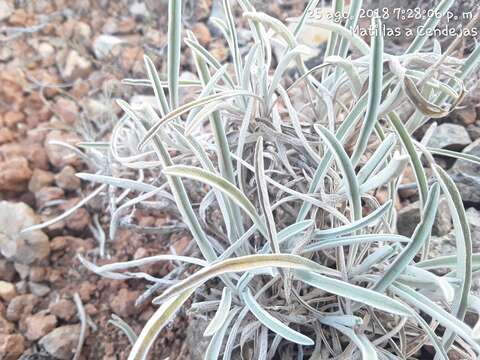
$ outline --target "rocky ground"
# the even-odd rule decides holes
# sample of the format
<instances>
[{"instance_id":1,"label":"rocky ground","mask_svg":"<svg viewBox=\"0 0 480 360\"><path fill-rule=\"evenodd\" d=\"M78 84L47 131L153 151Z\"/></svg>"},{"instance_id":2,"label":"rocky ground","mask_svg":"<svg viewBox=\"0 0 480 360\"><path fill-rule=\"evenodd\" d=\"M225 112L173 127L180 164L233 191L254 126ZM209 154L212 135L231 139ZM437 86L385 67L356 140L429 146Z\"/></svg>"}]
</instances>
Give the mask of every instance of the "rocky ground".
<instances>
[{"instance_id":1,"label":"rocky ground","mask_svg":"<svg viewBox=\"0 0 480 360\"><path fill-rule=\"evenodd\" d=\"M97 140L106 137L120 111L114 102L115 98L131 99L135 90L119 83L125 77L144 77L143 54L151 56L160 70L165 67L166 25L167 1L51 0L24 1L0 0L0 359L71 359L78 343L81 331L80 312L83 307L87 316L87 329L80 359L126 359L129 349L128 339L108 322L112 313L119 315L138 332L155 309L146 302L138 307L133 304L145 288L145 283L137 281L114 281L98 277L79 265L76 255L98 256L98 227L107 230L109 220L103 199L97 199L68 218L45 229L19 236L20 229L49 219L70 208L94 189L74 176L77 171L89 171L89 164L73 152L54 143L59 141L75 144L82 140ZM480 156L480 122L477 115L477 96L472 92L463 107L447 119L443 119L432 140L434 146L459 150ZM190 242L186 234L147 236L121 230L115 240L108 243L109 260L99 260L99 264L170 252L171 245L181 255ZM476 249L480 248L480 167L461 161L453 162L443 158L443 163L455 177L467 207ZM209 22L210 15L218 11L209 0L185 1L185 24L220 61L227 61L229 56L223 40ZM151 357L157 359L180 359L186 356L185 338L186 316L183 312L157 341ZM409 185L415 180L408 171L399 199L399 232L410 235L419 216L416 190ZM444 254L455 249L451 236L451 221L447 211L440 211L434 233L436 252ZM303 1L266 5L258 4L259 9L282 17L298 15L304 5ZM166 213L139 213L139 223L150 226L163 224L170 219ZM166 275L171 269L171 264L146 270L156 276ZM182 59L183 70L191 77L191 57L186 51Z\"/></svg>"},{"instance_id":2,"label":"rocky ground","mask_svg":"<svg viewBox=\"0 0 480 360\"><path fill-rule=\"evenodd\" d=\"M112 313L118 314L138 332L154 310L148 303L136 308L134 302L144 289L145 283L104 280L80 266L75 254L94 255L99 243L90 229L96 219L105 228L108 223L101 198L62 222L21 237L17 232L26 226L44 221L71 207L93 189L74 176L75 171L88 170L88 165L72 152L50 142L61 141L73 144L83 139L95 140L104 137L120 112L112 99L120 97L129 99L133 93L131 88L119 84L124 77L144 77L143 54L148 53L161 67L166 39L166 2L160 1L148 9L144 3L105 1L1 1L0 6L0 314L0 359L71 359L80 336L80 322L73 294L78 294L88 318L87 334L80 359L126 359L129 349L129 340L108 322ZM183 234L167 237L147 237L121 231L115 241L108 244L110 259L105 262L126 260L170 251L171 243L180 254L189 241ZM153 358L163 359L174 353L176 359L181 352L186 323L181 315L154 346ZM210 42L210 34L203 21L208 18L210 7L208 1L199 1L191 11L192 26L206 44ZM145 214L142 221L163 223L166 214ZM169 271L168 266L148 270L160 277Z\"/></svg>"}]
</instances>

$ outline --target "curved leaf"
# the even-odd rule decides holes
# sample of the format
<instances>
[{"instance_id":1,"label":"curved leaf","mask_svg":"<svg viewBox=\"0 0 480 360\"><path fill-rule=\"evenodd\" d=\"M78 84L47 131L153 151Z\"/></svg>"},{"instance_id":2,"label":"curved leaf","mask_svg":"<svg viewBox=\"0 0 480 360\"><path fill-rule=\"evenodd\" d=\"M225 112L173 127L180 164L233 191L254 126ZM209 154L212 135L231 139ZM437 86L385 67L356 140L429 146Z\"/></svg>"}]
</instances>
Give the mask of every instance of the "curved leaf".
<instances>
[{"instance_id":1,"label":"curved leaf","mask_svg":"<svg viewBox=\"0 0 480 360\"><path fill-rule=\"evenodd\" d=\"M434 183L431 188L428 195L427 200L424 206L424 216L420 224L416 228L412 237L412 241L404 248L402 252L395 260L378 282L374 285L373 289L382 292L386 290L404 270L407 266L414 258L430 235L435 218L438 206L440 191L439 183Z\"/></svg>"},{"instance_id":2,"label":"curved leaf","mask_svg":"<svg viewBox=\"0 0 480 360\"><path fill-rule=\"evenodd\" d=\"M261 307L252 295L250 291L247 288L246 293L242 294L242 298L248 308L262 324L277 334L286 339L297 344L309 346L314 345L314 341L308 337L290 328L279 320L274 317Z\"/></svg>"},{"instance_id":3,"label":"curved leaf","mask_svg":"<svg viewBox=\"0 0 480 360\"><path fill-rule=\"evenodd\" d=\"M367 147L368 141L378 119L380 105L382 93L383 71L383 34L381 22L379 17L372 17L372 26L373 32L371 40L372 45L370 63L370 70L368 88L368 105L364 123L362 127L353 153L351 158L352 160L353 166L356 166Z\"/></svg>"},{"instance_id":4,"label":"curved leaf","mask_svg":"<svg viewBox=\"0 0 480 360\"><path fill-rule=\"evenodd\" d=\"M318 264L301 256L285 254L260 254L258 255L251 255L228 259L215 263L193 274L187 278L165 290L163 294L154 299L154 302L157 303L169 298L190 288L195 288L199 286L210 279L223 274L235 272L246 272L252 270L271 267L277 267L291 269L300 269L319 272L335 276L340 276L337 271Z\"/></svg>"},{"instance_id":5,"label":"curved leaf","mask_svg":"<svg viewBox=\"0 0 480 360\"><path fill-rule=\"evenodd\" d=\"M138 337L129 355L128 360L145 360L148 352L159 333L170 321L178 310L187 300L195 289L187 289L187 290L168 300L161 305L149 319Z\"/></svg>"},{"instance_id":6,"label":"curved leaf","mask_svg":"<svg viewBox=\"0 0 480 360\"><path fill-rule=\"evenodd\" d=\"M303 270L294 270L294 276L298 279L312 286L333 294L353 300L365 305L371 306L384 311L395 314L405 316L411 316L411 311L402 304L402 303L378 292L358 286L339 280L330 278L320 274Z\"/></svg>"},{"instance_id":7,"label":"curved leaf","mask_svg":"<svg viewBox=\"0 0 480 360\"><path fill-rule=\"evenodd\" d=\"M225 287L222 292L222 296L216 312L214 316L205 330L203 336L210 336L214 334L221 328L229 314L232 301L232 292L230 288Z\"/></svg>"},{"instance_id":8,"label":"curved leaf","mask_svg":"<svg viewBox=\"0 0 480 360\"><path fill-rule=\"evenodd\" d=\"M255 207L243 193L231 183L225 179L209 171L191 166L173 165L175 166L166 167L164 171L166 175L173 176L185 177L203 182L219 190L239 205L250 217L260 231L266 235L267 231L264 223L256 211Z\"/></svg>"}]
</instances>

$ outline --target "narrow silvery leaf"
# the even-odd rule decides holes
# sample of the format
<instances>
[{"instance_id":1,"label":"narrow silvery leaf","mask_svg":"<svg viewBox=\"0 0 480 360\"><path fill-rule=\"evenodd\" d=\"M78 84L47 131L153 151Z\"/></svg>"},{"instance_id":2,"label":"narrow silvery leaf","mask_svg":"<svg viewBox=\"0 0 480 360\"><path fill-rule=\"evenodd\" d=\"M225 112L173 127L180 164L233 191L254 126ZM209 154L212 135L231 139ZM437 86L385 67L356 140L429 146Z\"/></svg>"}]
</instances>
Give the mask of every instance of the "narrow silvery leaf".
<instances>
[{"instance_id":1,"label":"narrow silvery leaf","mask_svg":"<svg viewBox=\"0 0 480 360\"><path fill-rule=\"evenodd\" d=\"M418 185L421 204L425 204L426 199L428 190L428 184L427 177L419 156L414 145L411 137L401 120L397 114L391 111L387 116L393 126L394 129L397 134L399 139L406 151L410 159L410 162Z\"/></svg>"},{"instance_id":2,"label":"narrow silvery leaf","mask_svg":"<svg viewBox=\"0 0 480 360\"><path fill-rule=\"evenodd\" d=\"M305 194L292 189L279 183L268 176L265 176L266 181L270 184L278 188L282 191L288 194L292 195L293 198L297 198L302 200L310 204L318 207L327 211L336 218L340 221L345 224L349 223L348 219L340 212L332 206L311 196ZM253 167L240 158L234 155L235 160L250 170L254 172L254 167ZM285 197L272 206L272 210L278 205L282 202L288 200L288 197Z\"/></svg>"},{"instance_id":3,"label":"narrow silvery leaf","mask_svg":"<svg viewBox=\"0 0 480 360\"><path fill-rule=\"evenodd\" d=\"M355 47L359 50L362 55L368 55L370 52L370 48L366 42L355 32L347 29L339 24L331 21L314 19L308 19L305 24L317 27L337 33L340 37L348 41ZM297 19L286 19L291 21Z\"/></svg>"},{"instance_id":4,"label":"narrow silvery leaf","mask_svg":"<svg viewBox=\"0 0 480 360\"><path fill-rule=\"evenodd\" d=\"M373 32L371 40L372 44L370 64L370 69L368 91L368 105L364 123L363 124L352 158L353 166L356 166L367 147L370 136L378 119L380 105L382 93L383 71L383 33L380 18L374 17L372 20L372 26Z\"/></svg>"},{"instance_id":5,"label":"narrow silvery leaf","mask_svg":"<svg viewBox=\"0 0 480 360\"><path fill-rule=\"evenodd\" d=\"M163 261L175 261L198 265L203 267L209 264L204 260L192 257L189 257L171 254L161 254L128 261L120 262L98 266L96 271L97 273L122 271L134 267L139 267L144 266ZM84 263L89 263L85 259Z\"/></svg>"},{"instance_id":6,"label":"narrow silvery leaf","mask_svg":"<svg viewBox=\"0 0 480 360\"><path fill-rule=\"evenodd\" d=\"M301 253L305 253L318 251L336 247L343 246L365 243L374 242L398 242L409 243L410 239L406 237L401 235L389 234L367 234L365 235L343 236L338 238L326 239L322 239L321 241L308 244L301 251Z\"/></svg>"},{"instance_id":7,"label":"narrow silvery leaf","mask_svg":"<svg viewBox=\"0 0 480 360\"><path fill-rule=\"evenodd\" d=\"M128 338L132 346L136 341L138 337L138 336L130 326L123 319L118 316L114 314L111 315L112 319L109 320L108 323L113 325L120 329Z\"/></svg>"},{"instance_id":8,"label":"narrow silvery leaf","mask_svg":"<svg viewBox=\"0 0 480 360\"><path fill-rule=\"evenodd\" d=\"M461 153L456 151L446 150L447 149L430 148L429 146L428 150L433 154L439 155L466 161L472 162L473 164L480 165L480 157L473 155L465 153Z\"/></svg>"},{"instance_id":9,"label":"narrow silvery leaf","mask_svg":"<svg viewBox=\"0 0 480 360\"><path fill-rule=\"evenodd\" d=\"M320 321L324 324L331 326L338 330L350 338L360 350L363 359L375 360L379 358L378 357L376 352L375 347L368 339L365 335L357 335L355 331L349 327L342 324L332 317L327 316Z\"/></svg>"},{"instance_id":10,"label":"narrow silvery leaf","mask_svg":"<svg viewBox=\"0 0 480 360\"><path fill-rule=\"evenodd\" d=\"M254 44L249 51L245 61L242 78L241 87L246 90L250 89L249 85L251 80L251 76L253 72L254 65L256 56L259 48L259 44Z\"/></svg>"},{"instance_id":11,"label":"narrow silvery leaf","mask_svg":"<svg viewBox=\"0 0 480 360\"><path fill-rule=\"evenodd\" d=\"M238 41L238 37L237 32L234 21L233 16L232 10L230 4L230 0L223 0L223 5L227 20L227 24L230 35L231 41L232 42L230 46L232 52L232 56L237 78L237 83L241 84L240 83L242 78L242 63Z\"/></svg>"},{"instance_id":12,"label":"narrow silvery leaf","mask_svg":"<svg viewBox=\"0 0 480 360\"><path fill-rule=\"evenodd\" d=\"M217 257L215 252L205 232L202 228L193 210L187 193L180 179L167 176L168 181L173 195L177 203L178 209L182 216L183 220L187 225L192 234L204 257L209 261L214 261ZM142 126L148 131L150 124L149 112L144 112L145 118L141 118L136 111L132 109L130 105L124 101L118 100L117 102L130 118ZM173 163L169 153L165 146L154 133L152 135L153 145L156 152L163 168L174 164Z\"/></svg>"},{"instance_id":13,"label":"narrow silvery leaf","mask_svg":"<svg viewBox=\"0 0 480 360\"><path fill-rule=\"evenodd\" d=\"M214 334L221 328L225 321L230 311L231 304L232 300L232 292L230 288L225 287L222 292L222 296L215 315L212 319L207 327L204 332L204 336L210 336Z\"/></svg>"},{"instance_id":14,"label":"narrow silvery leaf","mask_svg":"<svg viewBox=\"0 0 480 360\"><path fill-rule=\"evenodd\" d=\"M64 212L58 216L44 222L43 223L30 226L21 230L21 233L24 233L28 232L42 229L47 227L69 217L77 210L83 206L107 188L107 187L104 183L91 193L81 200L74 206Z\"/></svg>"},{"instance_id":15,"label":"narrow silvery leaf","mask_svg":"<svg viewBox=\"0 0 480 360\"><path fill-rule=\"evenodd\" d=\"M425 296L407 286L397 283L389 288L397 295L405 301L410 303L426 313L436 320L446 328L452 331L460 336L472 346L477 352L480 351L480 347L473 338L473 332L471 328L451 314Z\"/></svg>"},{"instance_id":16,"label":"narrow silvery leaf","mask_svg":"<svg viewBox=\"0 0 480 360\"><path fill-rule=\"evenodd\" d=\"M225 178L233 184L235 184L235 179L229 144L225 132L224 123L221 118L219 111L213 111L210 117L210 124L214 137L220 172ZM227 76L228 83L228 75L226 72L226 66L218 70L212 78L204 58L194 54L194 58L198 73L201 79L202 84L204 88L201 95L207 95L209 92L208 88L217 82L219 77L223 75ZM231 215L228 222L231 226L229 232L232 238L236 240L244 230L243 225L243 217L238 207L225 198L224 203L231 211ZM194 115L196 111L200 112L201 108L195 108L189 115ZM194 35L189 32L189 36L194 40ZM254 99L249 99L253 103Z\"/></svg>"},{"instance_id":17,"label":"narrow silvery leaf","mask_svg":"<svg viewBox=\"0 0 480 360\"><path fill-rule=\"evenodd\" d=\"M226 317L224 322L220 324L220 328L213 336L206 350L204 360L218 360L222 344L227 331L230 324L233 320L240 309L237 307L230 311L226 312Z\"/></svg>"},{"instance_id":18,"label":"narrow silvery leaf","mask_svg":"<svg viewBox=\"0 0 480 360\"><path fill-rule=\"evenodd\" d=\"M151 140L156 134L161 126L162 126L169 121L179 116L184 114L193 109L199 106L203 106L216 101L220 101L239 96L256 96L248 92L239 90L234 90L232 91L225 91L221 93L210 95L193 101L183 105L176 108L166 115L151 127L147 132L144 137L141 141L139 145L140 149L147 142Z\"/></svg>"},{"instance_id":19,"label":"narrow silvery leaf","mask_svg":"<svg viewBox=\"0 0 480 360\"><path fill-rule=\"evenodd\" d=\"M302 131L297 111L293 105L287 92L278 84L278 90L283 101L287 108L293 126L296 134L299 139L303 143L306 150L313 160L314 159L318 164L321 160L321 159L316 150L310 145Z\"/></svg>"},{"instance_id":20,"label":"narrow silvery leaf","mask_svg":"<svg viewBox=\"0 0 480 360\"><path fill-rule=\"evenodd\" d=\"M249 19L266 24L269 26L277 33L287 42L288 46L292 48L296 46L296 41L293 35L290 31L281 21L270 16L264 13L258 12L244 12L243 16L248 19Z\"/></svg>"},{"instance_id":21,"label":"narrow silvery leaf","mask_svg":"<svg viewBox=\"0 0 480 360\"><path fill-rule=\"evenodd\" d=\"M275 253L280 253L280 248L278 244L275 222L271 207L270 202L265 175L263 149L263 138L259 137L257 141L254 155L255 159L255 176L257 187L257 192L261 208L266 221L266 228L271 249Z\"/></svg>"},{"instance_id":22,"label":"narrow silvery leaf","mask_svg":"<svg viewBox=\"0 0 480 360\"><path fill-rule=\"evenodd\" d=\"M369 269L377 264L381 263L389 258L394 254L395 250L392 246L386 245L380 247L367 257L358 265L351 270L352 275L361 274L369 271Z\"/></svg>"},{"instance_id":23,"label":"narrow silvery leaf","mask_svg":"<svg viewBox=\"0 0 480 360\"><path fill-rule=\"evenodd\" d=\"M178 310L187 300L195 289L188 289L177 296L173 297L162 304L149 319L138 337L129 355L128 360L145 360L148 352L154 341L160 332L168 323L173 317Z\"/></svg>"},{"instance_id":24,"label":"narrow silvery leaf","mask_svg":"<svg viewBox=\"0 0 480 360\"><path fill-rule=\"evenodd\" d=\"M250 255L224 260L216 263L199 271L164 291L164 293L155 299L154 302L160 302L182 292L186 289L191 288L195 288L199 286L210 279L220 275L235 272L245 272L257 269L273 267L275 268L300 269L319 272L334 276L339 276L339 272L324 266L320 265L315 262L297 255L281 254L261 254L257 255Z\"/></svg>"},{"instance_id":25,"label":"narrow silvery leaf","mask_svg":"<svg viewBox=\"0 0 480 360\"><path fill-rule=\"evenodd\" d=\"M171 166L164 169L165 175L174 176L185 177L201 181L219 190L226 195L232 200L236 202L251 218L261 232L265 234L267 233L265 224L256 211L255 207L243 193L231 183L225 179L213 173L196 167L176 165L177 166Z\"/></svg>"},{"instance_id":26,"label":"narrow silvery leaf","mask_svg":"<svg viewBox=\"0 0 480 360\"><path fill-rule=\"evenodd\" d=\"M194 116L190 118L190 121L186 124L185 133L189 137L195 130L199 128L203 130L201 126L204 121L215 113L218 114L219 119L223 119L220 116L221 110L229 110L230 107L226 104L222 102L216 102L207 105L197 112Z\"/></svg>"},{"instance_id":27,"label":"narrow silvery leaf","mask_svg":"<svg viewBox=\"0 0 480 360\"><path fill-rule=\"evenodd\" d=\"M315 223L311 220L307 220L305 221L299 222L292 224L278 232L277 238L279 245L290 239L300 234L308 228L312 226ZM227 249L222 254L219 258L220 261L229 257L249 238L253 235L255 230L255 226L253 226L245 233L233 244ZM270 246L267 242L259 252L264 254L270 252Z\"/></svg>"},{"instance_id":28,"label":"narrow silvery leaf","mask_svg":"<svg viewBox=\"0 0 480 360\"><path fill-rule=\"evenodd\" d=\"M211 93L215 93L215 87L220 79L225 73L227 69L227 66L222 66L211 78L208 72L208 69L200 67L205 64L196 64L199 68L198 71L201 72L202 83L204 84L202 91L198 97L201 98L211 94ZM186 120L186 124L187 128L190 123L191 123L193 118L200 112L201 108L194 108L189 114Z\"/></svg>"},{"instance_id":29,"label":"narrow silvery leaf","mask_svg":"<svg viewBox=\"0 0 480 360\"><path fill-rule=\"evenodd\" d=\"M278 232L278 239L279 243L286 241L290 239L303 232L313 225L314 225L314 221L310 220L305 220L307 221L297 222L293 224L292 224Z\"/></svg>"},{"instance_id":30,"label":"narrow silvery leaf","mask_svg":"<svg viewBox=\"0 0 480 360\"><path fill-rule=\"evenodd\" d=\"M369 178L383 161L390 152L396 142L395 135L391 133L379 146L374 153L366 163L360 170L357 175L359 183L362 184Z\"/></svg>"},{"instance_id":31,"label":"narrow silvery leaf","mask_svg":"<svg viewBox=\"0 0 480 360\"><path fill-rule=\"evenodd\" d=\"M179 102L178 95L178 83L180 67L181 49L181 36L182 14L182 0L169 0L168 5L168 52L167 56L168 58L167 62L168 66L168 80L170 103L171 108L173 109L177 108Z\"/></svg>"},{"instance_id":32,"label":"narrow silvery leaf","mask_svg":"<svg viewBox=\"0 0 480 360\"><path fill-rule=\"evenodd\" d=\"M345 24L345 29L350 32L354 33L353 29L355 28L357 24L360 17L363 1L364 0L353 0L350 5L346 23ZM348 42L348 38L342 38L339 45L338 49L338 53L337 53L340 57L345 58L347 54L349 46Z\"/></svg>"},{"instance_id":33,"label":"narrow silvery leaf","mask_svg":"<svg viewBox=\"0 0 480 360\"><path fill-rule=\"evenodd\" d=\"M465 317L468 305L468 300L472 283L472 241L468 218L467 218L460 192L454 182L450 177L440 166L436 166L436 172L442 188L446 196L453 222L456 242L456 252L457 256L456 269L456 276L460 281L460 285L456 293L452 306L452 313L462 321ZM447 333L444 340L447 349L452 345L455 335Z\"/></svg>"},{"instance_id":34,"label":"narrow silvery leaf","mask_svg":"<svg viewBox=\"0 0 480 360\"><path fill-rule=\"evenodd\" d=\"M259 345L258 356L258 360L267 360L268 346L268 328L264 327L262 327L260 331L259 339L260 344Z\"/></svg>"},{"instance_id":35,"label":"narrow silvery leaf","mask_svg":"<svg viewBox=\"0 0 480 360\"><path fill-rule=\"evenodd\" d=\"M455 268L457 265L457 255L450 255L446 256L437 257L425 260L424 260L416 264L416 266L429 270L439 269L446 268ZM480 266L480 253L473 253L471 259L472 265L476 267Z\"/></svg>"},{"instance_id":36,"label":"narrow silvery leaf","mask_svg":"<svg viewBox=\"0 0 480 360\"><path fill-rule=\"evenodd\" d=\"M362 89L361 79L359 74L357 70L350 60L351 59L346 60L338 56L330 56L325 58L325 63L334 65L343 70L344 70L349 79L352 84L354 95L358 97L361 93ZM332 32L332 35L336 35L336 34Z\"/></svg>"},{"instance_id":37,"label":"narrow silvery leaf","mask_svg":"<svg viewBox=\"0 0 480 360\"><path fill-rule=\"evenodd\" d=\"M152 85L156 99L157 99L159 108L161 111L162 117L170 111L170 109L162 85L160 78L156 70L152 60L146 55L144 55L144 60L147 72L148 77Z\"/></svg>"},{"instance_id":38,"label":"narrow silvery leaf","mask_svg":"<svg viewBox=\"0 0 480 360\"><path fill-rule=\"evenodd\" d=\"M294 29L293 34L296 37L300 34L302 30L306 20L310 15L312 11L316 8L320 0L309 0L308 4L306 6L302 15Z\"/></svg>"},{"instance_id":39,"label":"narrow silvery leaf","mask_svg":"<svg viewBox=\"0 0 480 360\"><path fill-rule=\"evenodd\" d=\"M367 180L360 186L360 190L362 194L366 193L372 190L380 187L399 177L403 172L408 162L408 156L394 156L392 160L385 166L385 168L375 175Z\"/></svg>"},{"instance_id":40,"label":"narrow silvery leaf","mask_svg":"<svg viewBox=\"0 0 480 360\"><path fill-rule=\"evenodd\" d=\"M274 72L268 92L267 96L267 100L270 101L273 97L273 95L278 86L283 75L291 61L295 58L303 54L307 55L311 53L310 49L307 46L299 45L294 48L288 51L285 55L280 61Z\"/></svg>"},{"instance_id":41,"label":"narrow silvery leaf","mask_svg":"<svg viewBox=\"0 0 480 360\"><path fill-rule=\"evenodd\" d=\"M203 47L197 42L192 40L185 40L185 42L192 50L195 54L203 59L207 63L212 67L217 70L217 71L221 69L221 65L216 58L212 55ZM223 77L226 83L231 89L235 89L235 85L228 73L225 73Z\"/></svg>"},{"instance_id":42,"label":"narrow silvery leaf","mask_svg":"<svg viewBox=\"0 0 480 360\"><path fill-rule=\"evenodd\" d=\"M337 45L341 45L341 39L335 31L331 31L329 37L328 36L327 48L325 51L325 59L332 56L337 50ZM345 4L343 0L333 0L332 3L332 13L336 15L339 14L343 14L344 10ZM329 69L324 67L322 74L322 81L327 87L327 88L331 89L329 85L326 80L327 75L329 74ZM342 58L339 56L340 60ZM299 20L302 21L302 18ZM353 81L352 84L353 86Z\"/></svg>"},{"instance_id":43,"label":"narrow silvery leaf","mask_svg":"<svg viewBox=\"0 0 480 360\"><path fill-rule=\"evenodd\" d=\"M223 360L230 360L235 343L235 340L237 336L239 328L242 323L242 322L248 313L248 308L244 306L242 310L239 314L236 320L233 324L229 332L229 334L225 347L224 351Z\"/></svg>"},{"instance_id":44,"label":"narrow silvery leaf","mask_svg":"<svg viewBox=\"0 0 480 360\"><path fill-rule=\"evenodd\" d=\"M407 153L410 159L410 163L418 186L419 191L420 203L424 206L427 197L428 187L427 175L416 149L412 138L399 116L393 111L386 116L392 125L394 130ZM429 250L429 236L425 241L422 253L422 260L427 257Z\"/></svg>"},{"instance_id":45,"label":"narrow silvery leaf","mask_svg":"<svg viewBox=\"0 0 480 360\"><path fill-rule=\"evenodd\" d=\"M412 241L403 249L402 253L398 256L379 281L375 284L374 289L377 291L382 292L386 290L404 270L417 254L424 244L428 237L429 238L437 210L439 200L440 190L438 183L434 183L431 188L428 195L427 200L424 206L424 216L420 224L416 228L412 237Z\"/></svg>"},{"instance_id":46,"label":"narrow silvery leaf","mask_svg":"<svg viewBox=\"0 0 480 360\"><path fill-rule=\"evenodd\" d=\"M214 189L215 196L219 205L220 209L224 215L224 221L227 227L229 237L232 236L233 238L233 230L232 226L235 221L234 218L235 216L232 208L232 204L228 200L220 191ZM216 172L214 166L203 147L198 143L194 137L188 136L184 138L187 144L198 158L203 168L212 172ZM236 221L241 222L241 219L236 219Z\"/></svg>"},{"instance_id":47,"label":"narrow silvery leaf","mask_svg":"<svg viewBox=\"0 0 480 360\"><path fill-rule=\"evenodd\" d=\"M329 130L324 127L319 125L315 125L315 128L319 134L326 143L334 155L345 176L345 182L349 198L352 208L352 220L359 220L362 216L362 209L360 192L360 188L358 182L352 163L348 157L343 147L335 136Z\"/></svg>"},{"instance_id":48,"label":"narrow silvery leaf","mask_svg":"<svg viewBox=\"0 0 480 360\"><path fill-rule=\"evenodd\" d=\"M134 191L144 192L148 192L158 190L155 186L135 180L128 179L109 176L93 174L85 173L77 173L76 176L81 179L87 181L104 184L120 188L128 189Z\"/></svg>"},{"instance_id":49,"label":"narrow silvery leaf","mask_svg":"<svg viewBox=\"0 0 480 360\"><path fill-rule=\"evenodd\" d=\"M454 299L454 289L446 277L442 277L435 275L435 274L424 269L418 268L415 266L407 266L405 274L415 277L429 284L434 284L434 286L440 289L443 294L444 299L450 304Z\"/></svg>"},{"instance_id":50,"label":"narrow silvery leaf","mask_svg":"<svg viewBox=\"0 0 480 360\"><path fill-rule=\"evenodd\" d=\"M322 323L327 324L327 323L331 324L335 323L343 326L352 327L360 326L364 323L363 319L357 316L351 315L326 315L321 321Z\"/></svg>"},{"instance_id":51,"label":"narrow silvery leaf","mask_svg":"<svg viewBox=\"0 0 480 360\"><path fill-rule=\"evenodd\" d=\"M347 134L352 130L360 119L362 113L367 104L367 95L363 95L356 103L339 127L335 135L342 144L346 139ZM317 192L330 164L331 164L333 157L332 151L328 151L322 159L322 160L316 169L309 187L308 192L311 193ZM304 203L301 208L297 216L297 221L304 220L311 207L309 203Z\"/></svg>"},{"instance_id":52,"label":"narrow silvery leaf","mask_svg":"<svg viewBox=\"0 0 480 360\"><path fill-rule=\"evenodd\" d=\"M274 332L284 338L292 342L302 345L314 345L313 340L302 334L292 329L274 317L261 307L252 295L249 289L242 295L243 299L248 308L255 316L261 323Z\"/></svg>"},{"instance_id":53,"label":"narrow silvery leaf","mask_svg":"<svg viewBox=\"0 0 480 360\"><path fill-rule=\"evenodd\" d=\"M120 217L124 214L127 209L133 206L154 196L160 195L166 199L170 200L171 202L175 202L174 198L160 187L148 192L144 193L140 195L125 202L121 205L112 213L110 222L109 231L109 235L110 239L114 240L116 236L116 232L118 229L118 225L120 221Z\"/></svg>"},{"instance_id":54,"label":"narrow silvery leaf","mask_svg":"<svg viewBox=\"0 0 480 360\"><path fill-rule=\"evenodd\" d=\"M404 316L411 316L411 312L403 304L396 300L373 290L368 289L339 280L327 277L323 275L316 273L303 270L295 270L294 275L296 278L310 285L331 293L337 295L356 301L362 304L368 305L379 309L388 312Z\"/></svg>"}]
</instances>

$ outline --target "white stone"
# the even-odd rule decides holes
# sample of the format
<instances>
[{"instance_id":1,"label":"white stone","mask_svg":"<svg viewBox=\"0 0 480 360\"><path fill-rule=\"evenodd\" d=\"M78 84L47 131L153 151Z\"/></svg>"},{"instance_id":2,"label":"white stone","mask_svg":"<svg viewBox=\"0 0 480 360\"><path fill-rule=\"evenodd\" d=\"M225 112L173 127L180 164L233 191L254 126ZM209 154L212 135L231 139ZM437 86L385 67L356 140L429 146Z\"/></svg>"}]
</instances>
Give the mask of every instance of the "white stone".
<instances>
[{"instance_id":1,"label":"white stone","mask_svg":"<svg viewBox=\"0 0 480 360\"><path fill-rule=\"evenodd\" d=\"M101 60L108 56L108 55L112 50L114 46L122 43L123 42L120 38L110 35L101 35L96 37L93 43L93 51L97 59Z\"/></svg>"}]
</instances>

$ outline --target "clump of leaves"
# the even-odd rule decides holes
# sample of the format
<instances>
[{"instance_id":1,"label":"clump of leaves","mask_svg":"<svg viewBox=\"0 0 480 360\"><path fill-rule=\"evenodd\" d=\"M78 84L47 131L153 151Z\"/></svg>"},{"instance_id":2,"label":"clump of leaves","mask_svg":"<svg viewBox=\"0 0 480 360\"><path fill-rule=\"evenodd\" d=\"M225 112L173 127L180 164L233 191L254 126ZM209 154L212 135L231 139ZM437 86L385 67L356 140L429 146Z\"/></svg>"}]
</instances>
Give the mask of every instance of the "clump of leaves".
<instances>
[{"instance_id":1,"label":"clump of leaves","mask_svg":"<svg viewBox=\"0 0 480 360\"><path fill-rule=\"evenodd\" d=\"M478 158L426 146L434 125L420 142L411 135L431 119L447 115L463 98L465 81L476 70L480 56L480 47L464 59L455 58L435 45L432 52L422 52L427 38L420 33L401 56L384 53L380 18L373 18L370 45L352 31L357 24L362 1L352 0L345 26L307 16L319 1L311 0L300 18L292 20L293 28L253 8L248 0L238 0L252 36L245 55L241 51L230 2L224 0L225 19L213 19L227 40L233 63L222 65L187 31L184 41L193 54L199 81L182 81L179 76L181 42L181 0L169 0L168 74L159 74L150 58L145 57L147 79L125 80L126 84L151 88L157 102L133 106L122 100L117 102L126 113L115 126L109 143L83 143L84 151L107 152L111 166L100 168L97 174L78 174L81 178L101 185L89 199L108 189L112 214L109 237L113 240L118 226L126 225L125 214L135 207L174 208L181 222L172 230L188 228L202 257L167 254L101 266L82 258L83 263L98 274L114 279L143 278L153 283L140 300L156 295L153 302L160 305L138 336L118 317L111 322L123 329L134 343L129 359L144 359L156 337L195 291L197 295L191 311L203 313L211 319L204 335L211 338L205 359L229 359L239 352L251 359L333 358L404 359L414 356L422 347L429 347L438 359L448 359L448 351L455 351L463 358L476 358L480 351L478 329L467 326L463 321L467 311L479 312L480 301L470 293L472 274L480 268L479 256L473 255L469 229L459 191L447 173L435 163L435 154L479 162ZM395 234L395 199L402 174L408 163L413 169L422 206L422 218L411 238ZM431 259L429 241L441 193L448 201L455 228L456 254ZM309 50L298 42L305 24L331 32L324 63L309 70L302 59ZM160 261L172 261L179 266L166 278L161 279L129 269ZM197 99L183 104L179 96L181 87L198 89ZM443 0L434 11L443 15L454 1ZM175 281L184 271L183 263L196 267L195 273ZM193 206L189 189L202 196L199 206ZM299 77L290 84L286 72L293 66ZM441 17L436 16L427 21L426 28L434 29ZM375 195L379 190L387 194L387 200L380 204ZM333 1L334 10L343 11L343 0ZM350 47L359 55L354 58L347 57ZM275 63L272 48L281 55ZM424 165L432 169L429 179ZM143 230L154 232L163 230L151 228ZM410 105L415 111L402 111Z\"/></svg>"}]
</instances>

